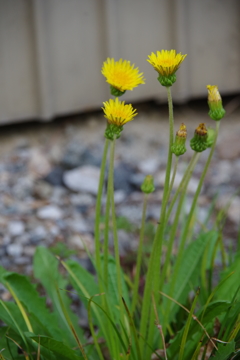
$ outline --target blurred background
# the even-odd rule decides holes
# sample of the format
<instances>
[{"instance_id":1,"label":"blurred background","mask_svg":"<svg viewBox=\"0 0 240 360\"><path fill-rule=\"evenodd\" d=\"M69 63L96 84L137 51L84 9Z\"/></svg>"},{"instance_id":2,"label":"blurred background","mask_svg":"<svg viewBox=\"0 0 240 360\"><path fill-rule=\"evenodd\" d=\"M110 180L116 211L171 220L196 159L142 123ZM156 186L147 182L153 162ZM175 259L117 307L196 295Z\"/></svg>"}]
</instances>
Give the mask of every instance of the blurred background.
<instances>
[{"instance_id":1,"label":"blurred background","mask_svg":"<svg viewBox=\"0 0 240 360\"><path fill-rule=\"evenodd\" d=\"M157 74L146 60L150 53L163 49L175 49L183 54L188 54L177 74L177 82L172 86L175 114L175 131L183 121L188 129L187 152L180 160L175 186L175 190L193 153L188 144L199 122L206 122L207 126L215 127L215 122L208 117L206 84L219 85L227 115L222 122L216 150L199 202L197 215L200 223L208 216L209 207L213 205L215 215L226 206L227 214L225 243L235 248L240 216L240 124L240 0L0 0L0 264L8 269L32 274L32 258L37 245L48 246L63 258L73 251L79 261L85 262L86 267L91 265L86 255L84 243L90 251L94 250L94 225L96 196L106 122L101 110L102 102L110 99L109 87L101 73L103 61L110 57L127 59L136 65L146 78L146 84L124 94L122 99L133 103L139 113L136 119L126 125L116 147L115 178L115 196L119 226L119 240L121 257L133 256L138 245L138 230L141 219L142 194L140 190L142 181L147 174L154 174L156 190L150 198L147 216L148 224L146 243L151 243L155 226L158 220L166 167L168 142L168 115L166 89L160 86L157 80ZM188 211L209 151L203 153L191 180L185 212Z\"/></svg>"},{"instance_id":2,"label":"blurred background","mask_svg":"<svg viewBox=\"0 0 240 360\"><path fill-rule=\"evenodd\" d=\"M84 0L0 0L0 124L21 122L29 120L50 120L56 117L99 109L102 103L109 98L109 89L100 71L104 60L108 57L121 58L130 60L145 74L146 84L123 96L125 100L137 102L149 100L166 101L165 93L156 80L157 75L146 61L148 54L163 49L174 49L188 55L178 74L178 80L173 88L175 101L182 102L206 96L206 84L217 84L223 95L233 95L240 92L240 4L239 0Z\"/></svg>"}]
</instances>

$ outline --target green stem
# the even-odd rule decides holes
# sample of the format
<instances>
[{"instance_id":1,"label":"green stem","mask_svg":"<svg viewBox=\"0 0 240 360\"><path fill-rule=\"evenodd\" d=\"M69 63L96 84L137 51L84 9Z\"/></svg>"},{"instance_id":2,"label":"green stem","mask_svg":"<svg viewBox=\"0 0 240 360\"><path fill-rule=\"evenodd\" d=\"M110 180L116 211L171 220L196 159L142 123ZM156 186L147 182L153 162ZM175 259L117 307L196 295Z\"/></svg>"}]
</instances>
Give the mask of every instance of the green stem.
<instances>
[{"instance_id":1,"label":"green stem","mask_svg":"<svg viewBox=\"0 0 240 360\"><path fill-rule=\"evenodd\" d=\"M148 321L154 319L154 315L153 308L151 305L151 295L153 290L155 299L159 299L158 289L160 276L159 275L161 261L161 257L165 220L165 215L167 203L167 198L169 187L171 170L172 160L172 156L171 147L173 143L173 137L174 139L173 130L174 126L173 109L172 99L171 92L171 88L167 87L168 100L169 112L169 139L168 158L167 162L165 180L162 204L159 222L154 239L153 248L151 253L144 291L143 304L141 316L140 331L142 336L141 341L141 350L147 359L150 355L150 351L145 345L144 338L151 343L153 338L154 329L155 329L154 321Z\"/></svg>"},{"instance_id":2,"label":"green stem","mask_svg":"<svg viewBox=\"0 0 240 360\"><path fill-rule=\"evenodd\" d=\"M212 146L206 163L199 181L198 187L196 191L188 217L186 223L184 227L183 233L181 241L181 247L183 250L186 241L189 229L192 219L196 206L198 198L202 188L203 182L204 180L210 164L215 148L219 131L220 122L219 120L216 124L216 133L213 145Z\"/></svg>"},{"instance_id":3,"label":"green stem","mask_svg":"<svg viewBox=\"0 0 240 360\"><path fill-rule=\"evenodd\" d=\"M169 268L172 251L173 245L176 235L177 228L179 223L179 219L182 211L182 208L187 190L188 185L191 178L192 173L194 169L195 162L193 161L191 167L188 167L184 175L184 182L182 183L180 197L179 201L171 228L169 240L167 248L166 258L165 259L163 268L162 273L160 285L160 289L161 291L164 283L168 268ZM167 222L168 218L167 220L166 218L166 224ZM196 156L195 159L197 158Z\"/></svg>"},{"instance_id":4,"label":"green stem","mask_svg":"<svg viewBox=\"0 0 240 360\"><path fill-rule=\"evenodd\" d=\"M119 300L120 314L120 318L123 317L124 312L124 308L122 300L122 294L121 273L121 267L120 262L119 247L118 240L117 227L115 211L114 196L114 164L115 144L115 140L116 142L115 138L111 143L110 152L109 174L108 180L108 184L111 200L112 223L113 229L114 250L117 276L117 284Z\"/></svg>"},{"instance_id":5,"label":"green stem","mask_svg":"<svg viewBox=\"0 0 240 360\"><path fill-rule=\"evenodd\" d=\"M172 199L167 212L166 215L166 223L167 223L171 214L173 208L177 199L177 198L182 191L185 186L186 180L188 178L189 174L192 175L192 173L200 156L200 153L194 152L194 153L188 166L177 190Z\"/></svg>"},{"instance_id":6,"label":"green stem","mask_svg":"<svg viewBox=\"0 0 240 360\"><path fill-rule=\"evenodd\" d=\"M103 279L107 290L108 287L108 257L109 251L108 247L109 239L109 224L110 218L111 198L111 187L109 186L107 188L106 211L105 209L105 219L104 238L104 268ZM110 178L112 175L110 170L109 168L108 179L108 184L110 184L111 180Z\"/></svg>"},{"instance_id":7,"label":"green stem","mask_svg":"<svg viewBox=\"0 0 240 360\"><path fill-rule=\"evenodd\" d=\"M142 258L142 252L144 235L145 225L146 215L147 205L149 194L144 194L143 208L142 213L142 219L141 224L140 237L139 241L137 258L136 271L134 282L133 291L132 306L131 310L132 314L134 313L137 303L138 295L139 283L141 266Z\"/></svg>"},{"instance_id":8,"label":"green stem","mask_svg":"<svg viewBox=\"0 0 240 360\"><path fill-rule=\"evenodd\" d=\"M177 170L179 158L179 156L175 156L175 161L173 173L170 184L168 191L167 197L167 201L168 201L173 187L174 183Z\"/></svg>"},{"instance_id":9,"label":"green stem","mask_svg":"<svg viewBox=\"0 0 240 360\"><path fill-rule=\"evenodd\" d=\"M220 122L217 122L216 127L216 132L215 139L210 152L206 163L199 182L198 187L194 196L193 202L185 225L178 252L178 254L173 274L172 273L171 287L170 285L169 296L173 296L176 281L181 263L182 263L182 258L189 229L192 219L193 214L196 206L197 200L201 190L203 182L210 164L214 151L215 148L218 135ZM166 311L166 315L168 315L170 310L169 306Z\"/></svg>"},{"instance_id":10,"label":"green stem","mask_svg":"<svg viewBox=\"0 0 240 360\"><path fill-rule=\"evenodd\" d=\"M110 140L106 139L105 142L103 154L102 159L100 174L97 197L95 215L95 226L94 230L95 236L95 242L96 262L96 268L99 276L100 282L102 279L102 275L101 277L102 271L101 272L100 245L100 224L101 208L101 204L103 188L105 171L108 151L109 141Z\"/></svg>"}]
</instances>

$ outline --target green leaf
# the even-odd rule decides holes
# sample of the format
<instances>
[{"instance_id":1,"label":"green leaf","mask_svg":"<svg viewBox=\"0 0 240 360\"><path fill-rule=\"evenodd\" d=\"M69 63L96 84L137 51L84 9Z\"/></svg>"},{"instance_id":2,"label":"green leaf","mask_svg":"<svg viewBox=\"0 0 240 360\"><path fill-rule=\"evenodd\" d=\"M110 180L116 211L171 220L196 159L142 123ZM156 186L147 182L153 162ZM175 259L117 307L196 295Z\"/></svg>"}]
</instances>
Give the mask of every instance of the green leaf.
<instances>
[{"instance_id":1,"label":"green leaf","mask_svg":"<svg viewBox=\"0 0 240 360\"><path fill-rule=\"evenodd\" d=\"M19 274L13 273L5 274L4 278L10 285L19 299L25 307L27 311L35 320L44 332L47 335L59 339L63 336L59 330L58 326L58 322L56 314L50 313L46 306L45 299L40 297L34 286L32 285L27 277Z\"/></svg>"},{"instance_id":2,"label":"green leaf","mask_svg":"<svg viewBox=\"0 0 240 360\"><path fill-rule=\"evenodd\" d=\"M217 231L210 231L200 235L197 240L191 243L186 249L182 257L182 261L177 274L176 278L175 287L173 295L169 295L177 301L183 304L185 303L189 293L192 289L197 287L199 284L199 264L205 248L209 241L215 242L218 235ZM175 315L178 310L179 306L175 303L173 303L171 308L170 321L174 319ZM164 287L164 291L167 295L169 292L168 288L171 288L171 283Z\"/></svg>"},{"instance_id":3,"label":"green leaf","mask_svg":"<svg viewBox=\"0 0 240 360\"><path fill-rule=\"evenodd\" d=\"M231 354L235 351L235 342L233 341L227 344L218 344L218 350L215 354L215 355L210 358L210 360L227 360Z\"/></svg>"},{"instance_id":4,"label":"green leaf","mask_svg":"<svg viewBox=\"0 0 240 360\"><path fill-rule=\"evenodd\" d=\"M60 303L57 291L59 289L61 297L65 307L68 311L69 316L76 332L82 342L84 338L82 329L78 325L78 319L76 315L70 310L71 301L67 294L68 293L64 290L67 284L66 279L59 273L58 269L59 263L57 259L53 256L49 250L44 247L38 247L35 253L34 258L34 273L35 277L39 279L43 285L52 301L54 309L54 311L57 315L58 319L58 326L65 331L65 338L71 346L75 346L75 341L71 332Z\"/></svg>"},{"instance_id":5,"label":"green leaf","mask_svg":"<svg viewBox=\"0 0 240 360\"><path fill-rule=\"evenodd\" d=\"M108 287L107 294L109 303L114 311L115 317L116 315L116 320L120 320L119 305L119 301L117 281L117 271L116 266L115 259L111 257L109 257L108 264L108 273L109 277L108 282ZM124 274L121 274L122 286L122 296L128 308L130 308L131 307L130 302L129 295L123 275Z\"/></svg>"},{"instance_id":6,"label":"green leaf","mask_svg":"<svg viewBox=\"0 0 240 360\"><path fill-rule=\"evenodd\" d=\"M11 337L16 335L14 334L16 333L10 335L9 333L9 329L6 325L6 327L0 327L0 349L1 353L4 357L4 359L10 359L14 358L14 360L17 359L15 360L19 359L18 350L18 348L15 343L6 337L6 334ZM22 356L19 358L22 359Z\"/></svg>"},{"instance_id":7,"label":"green leaf","mask_svg":"<svg viewBox=\"0 0 240 360\"><path fill-rule=\"evenodd\" d=\"M231 303L224 301L216 301L209 304L207 308L203 307L197 314L197 318L200 319L204 310L204 318L202 323L205 328L210 324L212 328L212 323L215 318L220 316L222 313L227 311ZM198 337L194 338L195 334L200 334L200 338L203 331L199 324L195 321L191 323L188 335L188 340L193 339L193 342L188 341L187 348L189 352L194 351L197 345L198 341ZM173 340L170 340L170 345L168 349L168 354L171 359L178 353L184 329L184 326L177 334Z\"/></svg>"},{"instance_id":8,"label":"green leaf","mask_svg":"<svg viewBox=\"0 0 240 360\"><path fill-rule=\"evenodd\" d=\"M38 344L40 343L41 347L45 347L47 349L53 352L54 354L59 355L61 360L78 360L84 358L80 355L77 355L76 352L62 342L46 336L38 336L34 334L28 333L26 331L25 335L29 338L32 339Z\"/></svg>"},{"instance_id":9,"label":"green leaf","mask_svg":"<svg viewBox=\"0 0 240 360\"><path fill-rule=\"evenodd\" d=\"M231 301L239 285L240 273L240 256L238 253L233 263L223 271L221 275L221 279L223 279L228 276L231 272L234 272L232 276L224 283L216 294L216 298L223 300L227 300Z\"/></svg>"}]
</instances>

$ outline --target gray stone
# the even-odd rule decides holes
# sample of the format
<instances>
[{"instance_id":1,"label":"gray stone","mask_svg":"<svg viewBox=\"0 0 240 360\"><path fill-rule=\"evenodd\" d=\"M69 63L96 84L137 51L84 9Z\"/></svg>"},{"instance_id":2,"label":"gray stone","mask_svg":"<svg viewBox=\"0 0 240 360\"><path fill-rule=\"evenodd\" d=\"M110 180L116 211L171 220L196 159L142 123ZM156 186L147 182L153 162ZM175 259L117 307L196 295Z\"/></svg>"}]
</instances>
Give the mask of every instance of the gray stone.
<instances>
[{"instance_id":1,"label":"gray stone","mask_svg":"<svg viewBox=\"0 0 240 360\"><path fill-rule=\"evenodd\" d=\"M35 244L41 241L46 239L48 234L47 231L43 226L39 225L31 231L30 235L30 239L31 243Z\"/></svg>"},{"instance_id":2,"label":"gray stone","mask_svg":"<svg viewBox=\"0 0 240 360\"><path fill-rule=\"evenodd\" d=\"M94 197L89 194L71 194L69 197L69 199L72 205L78 206L79 205L90 206L95 205L95 201Z\"/></svg>"},{"instance_id":3,"label":"gray stone","mask_svg":"<svg viewBox=\"0 0 240 360\"><path fill-rule=\"evenodd\" d=\"M65 171L63 177L63 181L66 187L73 191L78 192L86 192L91 194L96 195L98 191L98 185L100 173L100 169L98 167L92 166L82 166L84 167L80 167L73 170Z\"/></svg>"},{"instance_id":4,"label":"gray stone","mask_svg":"<svg viewBox=\"0 0 240 360\"><path fill-rule=\"evenodd\" d=\"M14 244L9 244L6 249L8 255L13 257L17 257L21 256L21 255L23 251L23 246L21 244L13 243Z\"/></svg>"},{"instance_id":5,"label":"gray stone","mask_svg":"<svg viewBox=\"0 0 240 360\"><path fill-rule=\"evenodd\" d=\"M64 169L63 169L60 167L55 167L55 168L51 170L51 172L47 174L47 175L44 179L45 181L54 186L62 186L63 184L63 175Z\"/></svg>"},{"instance_id":6,"label":"gray stone","mask_svg":"<svg viewBox=\"0 0 240 360\"><path fill-rule=\"evenodd\" d=\"M34 184L33 191L33 195L38 198L43 199L49 199L53 191L53 190L52 186L45 181L39 180Z\"/></svg>"},{"instance_id":7,"label":"gray stone","mask_svg":"<svg viewBox=\"0 0 240 360\"><path fill-rule=\"evenodd\" d=\"M12 221L8 223L8 231L11 236L19 236L23 234L25 229L24 223L20 221Z\"/></svg>"},{"instance_id":8,"label":"gray stone","mask_svg":"<svg viewBox=\"0 0 240 360\"><path fill-rule=\"evenodd\" d=\"M144 160L139 163L138 166L139 170L144 174L146 175L150 174L151 175L155 174L157 170L158 170L160 165L160 161L159 158L150 158L145 160Z\"/></svg>"},{"instance_id":9,"label":"gray stone","mask_svg":"<svg viewBox=\"0 0 240 360\"><path fill-rule=\"evenodd\" d=\"M14 263L17 265L25 265L30 263L31 261L31 259L29 257L25 256L20 256L22 257L17 257L14 259Z\"/></svg>"},{"instance_id":10,"label":"gray stone","mask_svg":"<svg viewBox=\"0 0 240 360\"><path fill-rule=\"evenodd\" d=\"M43 207L38 210L37 213L38 218L42 219L55 220L60 219L63 217L63 213L61 209L58 207L53 205L49 205L44 207Z\"/></svg>"}]
</instances>

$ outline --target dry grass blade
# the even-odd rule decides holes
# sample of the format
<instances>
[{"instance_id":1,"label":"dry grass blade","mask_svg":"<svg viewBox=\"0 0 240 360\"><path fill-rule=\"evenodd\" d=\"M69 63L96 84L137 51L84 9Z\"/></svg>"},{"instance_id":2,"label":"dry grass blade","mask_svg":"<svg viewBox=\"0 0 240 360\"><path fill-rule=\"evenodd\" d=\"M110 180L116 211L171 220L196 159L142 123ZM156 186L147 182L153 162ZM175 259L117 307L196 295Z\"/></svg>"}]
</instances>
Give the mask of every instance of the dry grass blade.
<instances>
[{"instance_id":1,"label":"dry grass blade","mask_svg":"<svg viewBox=\"0 0 240 360\"><path fill-rule=\"evenodd\" d=\"M200 321L199 320L195 315L192 315L193 320L195 320L203 330L208 338L209 340L212 344L217 351L218 349L214 342L211 338L207 331ZM184 309L186 312L190 313L190 311L185 307L177 301L166 294L160 291L160 294L166 297L170 300L172 301Z\"/></svg>"},{"instance_id":2,"label":"dry grass blade","mask_svg":"<svg viewBox=\"0 0 240 360\"><path fill-rule=\"evenodd\" d=\"M157 310L156 308L156 304L153 293L152 296L152 298L154 311L156 319L156 322L155 322L158 329L160 333L161 338L162 338L163 347L163 351L165 359L166 360L168 360L167 356L166 347L164 336L162 329L162 325L161 327L160 323Z\"/></svg>"}]
</instances>

